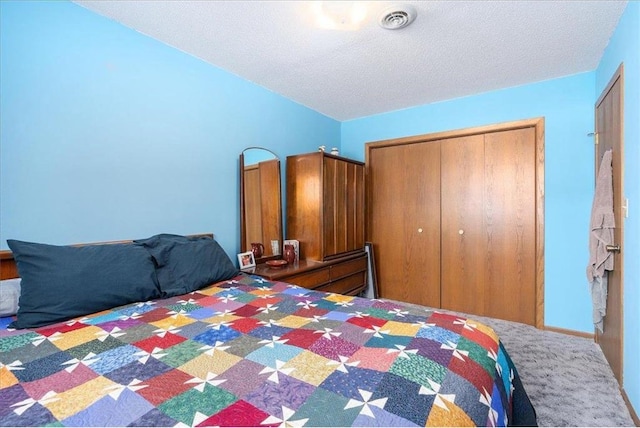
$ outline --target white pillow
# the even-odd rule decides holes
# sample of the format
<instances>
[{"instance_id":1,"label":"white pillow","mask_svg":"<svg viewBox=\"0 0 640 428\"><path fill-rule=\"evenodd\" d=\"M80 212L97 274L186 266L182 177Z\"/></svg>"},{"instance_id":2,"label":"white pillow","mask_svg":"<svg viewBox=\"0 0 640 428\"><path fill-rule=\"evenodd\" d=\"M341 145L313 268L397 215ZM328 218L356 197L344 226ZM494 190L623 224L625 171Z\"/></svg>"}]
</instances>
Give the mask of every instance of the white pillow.
<instances>
[{"instance_id":1,"label":"white pillow","mask_svg":"<svg viewBox=\"0 0 640 428\"><path fill-rule=\"evenodd\" d=\"M0 280L0 317L15 315L18 309L18 302L21 290L21 278L14 278L16 279Z\"/></svg>"}]
</instances>

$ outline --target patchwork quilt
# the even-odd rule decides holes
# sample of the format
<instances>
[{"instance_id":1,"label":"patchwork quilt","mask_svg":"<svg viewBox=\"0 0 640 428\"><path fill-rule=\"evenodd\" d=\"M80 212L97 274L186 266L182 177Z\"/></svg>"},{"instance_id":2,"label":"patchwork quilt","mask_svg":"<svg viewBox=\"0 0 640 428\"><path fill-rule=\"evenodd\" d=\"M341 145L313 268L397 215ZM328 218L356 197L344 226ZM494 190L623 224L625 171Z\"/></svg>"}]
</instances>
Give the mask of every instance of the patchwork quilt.
<instances>
[{"instance_id":1,"label":"patchwork quilt","mask_svg":"<svg viewBox=\"0 0 640 428\"><path fill-rule=\"evenodd\" d=\"M494 330L475 321L380 299L367 299L313 291L282 282L270 282L257 276L241 275L232 280L221 282L190 294L164 300L128 305L52 326L29 330L0 329L0 425L7 426L474 426L506 426L511 417L514 369Z\"/></svg>"}]
</instances>

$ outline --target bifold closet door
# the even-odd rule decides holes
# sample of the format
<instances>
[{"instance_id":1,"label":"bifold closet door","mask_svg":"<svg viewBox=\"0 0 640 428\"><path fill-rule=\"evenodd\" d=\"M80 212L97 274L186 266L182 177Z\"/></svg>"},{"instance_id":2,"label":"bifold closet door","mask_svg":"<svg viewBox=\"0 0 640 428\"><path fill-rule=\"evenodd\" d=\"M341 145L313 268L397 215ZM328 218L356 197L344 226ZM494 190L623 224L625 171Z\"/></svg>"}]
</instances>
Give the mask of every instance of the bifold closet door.
<instances>
[{"instance_id":1,"label":"bifold closet door","mask_svg":"<svg viewBox=\"0 0 640 428\"><path fill-rule=\"evenodd\" d=\"M441 239L442 295L442 308L531 324L535 324L536 261L535 222L535 131L533 127L442 140L441 152L442 235Z\"/></svg>"},{"instance_id":2,"label":"bifold closet door","mask_svg":"<svg viewBox=\"0 0 640 428\"><path fill-rule=\"evenodd\" d=\"M441 307L446 309L483 315L486 296L484 292L485 284L486 243L484 205L484 134L441 140L441 210L442 214L441 225L441 266L442 274Z\"/></svg>"},{"instance_id":3,"label":"bifold closet door","mask_svg":"<svg viewBox=\"0 0 640 428\"><path fill-rule=\"evenodd\" d=\"M434 142L380 147L371 151L369 159L370 167L369 178L370 188L369 195L370 220L369 239L373 242L376 255L379 292L382 297L434 307L440 307L440 143Z\"/></svg>"},{"instance_id":4,"label":"bifold closet door","mask_svg":"<svg viewBox=\"0 0 640 428\"><path fill-rule=\"evenodd\" d=\"M485 312L492 317L519 322L531 325L536 325L536 220L535 167L536 160L535 141L535 129L530 127L516 130L489 133L485 135L485 205L486 261Z\"/></svg>"}]
</instances>

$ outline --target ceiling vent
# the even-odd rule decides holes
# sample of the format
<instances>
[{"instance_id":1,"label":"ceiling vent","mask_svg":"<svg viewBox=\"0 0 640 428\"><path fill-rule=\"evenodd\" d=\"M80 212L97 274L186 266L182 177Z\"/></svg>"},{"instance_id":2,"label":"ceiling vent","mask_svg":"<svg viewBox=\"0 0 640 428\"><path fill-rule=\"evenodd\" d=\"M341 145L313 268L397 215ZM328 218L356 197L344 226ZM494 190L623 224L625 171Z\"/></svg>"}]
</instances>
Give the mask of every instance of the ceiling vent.
<instances>
[{"instance_id":1,"label":"ceiling vent","mask_svg":"<svg viewBox=\"0 0 640 428\"><path fill-rule=\"evenodd\" d=\"M416 17L416 12L413 7L406 5L394 5L383 10L379 19L379 25L383 28L391 30L395 30L403 28L411 24Z\"/></svg>"}]
</instances>

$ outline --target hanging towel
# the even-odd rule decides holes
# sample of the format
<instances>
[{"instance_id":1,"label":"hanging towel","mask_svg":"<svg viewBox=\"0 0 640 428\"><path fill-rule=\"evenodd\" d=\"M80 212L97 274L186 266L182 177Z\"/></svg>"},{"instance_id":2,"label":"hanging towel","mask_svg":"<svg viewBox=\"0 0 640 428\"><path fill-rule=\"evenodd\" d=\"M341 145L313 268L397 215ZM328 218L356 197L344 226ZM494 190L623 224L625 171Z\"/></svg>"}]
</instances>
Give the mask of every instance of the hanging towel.
<instances>
[{"instance_id":1,"label":"hanging towel","mask_svg":"<svg viewBox=\"0 0 640 428\"><path fill-rule=\"evenodd\" d=\"M615 221L613 207L612 155L612 150L607 150L603 156L596 181L595 191L591 214L589 247L590 253L589 264L587 268L587 276L590 286L593 304L593 320L595 327L603 333L603 318L606 314L607 284L607 274L604 272L614 270L614 258L613 253L606 250L606 246L614 244L614 235Z\"/></svg>"}]
</instances>

